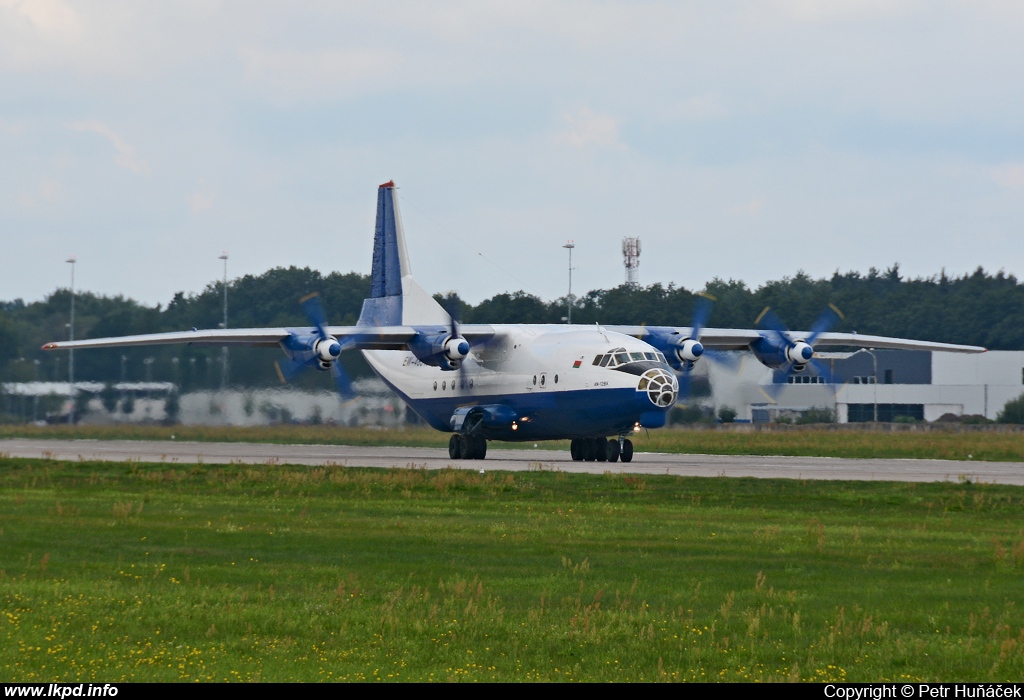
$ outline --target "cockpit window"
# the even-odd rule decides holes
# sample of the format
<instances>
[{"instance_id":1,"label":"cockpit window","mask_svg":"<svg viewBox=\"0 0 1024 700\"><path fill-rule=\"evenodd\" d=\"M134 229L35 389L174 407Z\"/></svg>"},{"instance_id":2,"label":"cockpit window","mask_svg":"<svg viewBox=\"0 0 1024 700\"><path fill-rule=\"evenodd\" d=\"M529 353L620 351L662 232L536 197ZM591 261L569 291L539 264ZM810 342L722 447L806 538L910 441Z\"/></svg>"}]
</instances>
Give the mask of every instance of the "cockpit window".
<instances>
[{"instance_id":1,"label":"cockpit window","mask_svg":"<svg viewBox=\"0 0 1024 700\"><path fill-rule=\"evenodd\" d=\"M625 364L630 362L629 353L616 353L615 358L618 364Z\"/></svg>"},{"instance_id":2,"label":"cockpit window","mask_svg":"<svg viewBox=\"0 0 1024 700\"><path fill-rule=\"evenodd\" d=\"M595 366L601 365L600 364L603 356L601 355L597 355L599 356L596 356L592 364Z\"/></svg>"},{"instance_id":3,"label":"cockpit window","mask_svg":"<svg viewBox=\"0 0 1024 700\"><path fill-rule=\"evenodd\" d=\"M644 354L641 352L634 352L630 354L631 361L644 361Z\"/></svg>"},{"instance_id":4,"label":"cockpit window","mask_svg":"<svg viewBox=\"0 0 1024 700\"><path fill-rule=\"evenodd\" d=\"M612 356L610 355L602 355L601 358L601 367L604 367L608 365L610 360L612 360Z\"/></svg>"},{"instance_id":5,"label":"cockpit window","mask_svg":"<svg viewBox=\"0 0 1024 700\"><path fill-rule=\"evenodd\" d=\"M657 354L652 352L646 352L645 354L644 352L645 359L653 361L657 361L658 359Z\"/></svg>"},{"instance_id":6,"label":"cockpit window","mask_svg":"<svg viewBox=\"0 0 1024 700\"><path fill-rule=\"evenodd\" d=\"M667 364L667 360L665 356L661 353L659 352L657 353L656 353L660 361Z\"/></svg>"}]
</instances>

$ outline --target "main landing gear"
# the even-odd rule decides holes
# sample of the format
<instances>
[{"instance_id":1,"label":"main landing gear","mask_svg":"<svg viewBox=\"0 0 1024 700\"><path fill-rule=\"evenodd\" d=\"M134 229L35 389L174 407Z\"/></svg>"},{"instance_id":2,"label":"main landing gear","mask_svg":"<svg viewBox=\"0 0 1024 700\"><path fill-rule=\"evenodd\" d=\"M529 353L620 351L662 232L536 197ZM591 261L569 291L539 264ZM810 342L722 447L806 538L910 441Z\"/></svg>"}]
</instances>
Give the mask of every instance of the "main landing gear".
<instances>
[{"instance_id":1,"label":"main landing gear","mask_svg":"<svg viewBox=\"0 0 1024 700\"><path fill-rule=\"evenodd\" d=\"M631 462L633 455L633 445L630 439L608 439L603 438L576 438L571 441L570 451L573 461L584 461L615 462L620 460L625 463Z\"/></svg>"},{"instance_id":2,"label":"main landing gear","mask_svg":"<svg viewBox=\"0 0 1024 700\"><path fill-rule=\"evenodd\" d=\"M463 435L456 433L451 436L448 448L450 459L485 459L487 448L487 443L485 437L478 435Z\"/></svg>"}]
</instances>

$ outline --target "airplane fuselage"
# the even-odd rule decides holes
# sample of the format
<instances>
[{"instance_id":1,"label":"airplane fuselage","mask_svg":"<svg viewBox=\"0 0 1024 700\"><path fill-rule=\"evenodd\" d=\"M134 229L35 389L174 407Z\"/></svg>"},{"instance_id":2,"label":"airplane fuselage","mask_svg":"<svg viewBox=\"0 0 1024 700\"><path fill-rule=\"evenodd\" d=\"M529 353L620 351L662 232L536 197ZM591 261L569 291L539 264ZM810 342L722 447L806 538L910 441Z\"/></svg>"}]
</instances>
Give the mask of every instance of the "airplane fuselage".
<instances>
[{"instance_id":1,"label":"airplane fuselage","mask_svg":"<svg viewBox=\"0 0 1024 700\"><path fill-rule=\"evenodd\" d=\"M543 325L494 326L495 339L474 348L459 370L446 370L420 362L412 352L372 350L362 351L372 368L416 413L437 430L454 431L452 418L460 408L487 405L508 419L487 427L488 439L519 441L605 436L630 433L637 427L662 427L679 390L674 374L662 355L649 344L632 337L591 326Z\"/></svg>"}]
</instances>

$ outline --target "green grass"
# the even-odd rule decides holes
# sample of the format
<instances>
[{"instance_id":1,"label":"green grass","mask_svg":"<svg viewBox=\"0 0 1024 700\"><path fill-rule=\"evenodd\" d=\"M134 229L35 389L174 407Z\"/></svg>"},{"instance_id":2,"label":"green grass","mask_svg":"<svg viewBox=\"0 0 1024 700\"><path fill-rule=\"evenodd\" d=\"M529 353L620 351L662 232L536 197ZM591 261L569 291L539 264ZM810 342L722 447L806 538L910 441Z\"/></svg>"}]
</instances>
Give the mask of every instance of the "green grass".
<instances>
[{"instance_id":1,"label":"green grass","mask_svg":"<svg viewBox=\"0 0 1024 700\"><path fill-rule=\"evenodd\" d=\"M762 429L746 424L712 429L669 429L645 431L632 436L637 451L708 454L796 455L865 458L906 458L1024 462L1024 431L1009 429L940 428L936 429L894 428L885 424L879 429L857 426L812 427L774 426ZM352 428L323 425L278 425L258 427L124 425L48 426L0 425L0 438L143 440L182 440L197 441L410 446L415 447L447 447L449 435L424 427L397 429ZM543 448L568 450L568 440L539 443ZM532 443L492 443L495 448L532 448Z\"/></svg>"},{"instance_id":2,"label":"green grass","mask_svg":"<svg viewBox=\"0 0 1024 700\"><path fill-rule=\"evenodd\" d=\"M848 680L1019 680L1024 674L1024 612L1018 604L1024 567L1023 488L962 483L922 484L586 475L261 466L197 466L60 462L0 459L0 675L5 681L230 680Z\"/></svg>"}]
</instances>

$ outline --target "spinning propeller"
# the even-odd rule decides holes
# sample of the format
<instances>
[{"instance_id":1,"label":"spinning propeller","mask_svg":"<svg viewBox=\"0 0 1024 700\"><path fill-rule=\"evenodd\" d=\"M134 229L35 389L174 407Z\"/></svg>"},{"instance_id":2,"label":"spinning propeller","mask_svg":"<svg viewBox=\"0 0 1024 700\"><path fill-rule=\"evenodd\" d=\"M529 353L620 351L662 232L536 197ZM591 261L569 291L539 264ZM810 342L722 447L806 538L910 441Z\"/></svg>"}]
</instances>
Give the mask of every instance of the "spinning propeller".
<instances>
[{"instance_id":1,"label":"spinning propeller","mask_svg":"<svg viewBox=\"0 0 1024 700\"><path fill-rule=\"evenodd\" d=\"M761 340L753 344L752 348L762 362L771 368L783 370L787 379L794 373L803 371L809 364L815 367L818 373L826 378L826 383L831 383L831 374L827 367L813 358L814 352L813 344L820 335L833 327L837 321L843 318L842 313L832 303L817 319L812 326L806 338L793 338L786 327L770 307L766 307L756 319L755 324L765 329L769 335L763 335Z\"/></svg>"},{"instance_id":2,"label":"spinning propeller","mask_svg":"<svg viewBox=\"0 0 1024 700\"><path fill-rule=\"evenodd\" d=\"M678 362L679 386L679 399L688 399L691 392L691 373L697 360L704 356L705 352L704 346L700 342L700 335L710 315L715 300L712 296L701 295L695 305L690 336L678 344L675 354Z\"/></svg>"},{"instance_id":3,"label":"spinning propeller","mask_svg":"<svg viewBox=\"0 0 1024 700\"><path fill-rule=\"evenodd\" d=\"M341 341L328 333L328 325L325 313L318 293L313 293L301 299L300 303L311 325L315 327L316 333L312 335L291 333L283 343L289 358L275 363L282 382L291 381L302 372L311 367L332 373L338 391L344 401L354 398L356 394L347 375L341 365L339 359L343 350L355 343L357 339L351 337Z\"/></svg>"}]
</instances>

